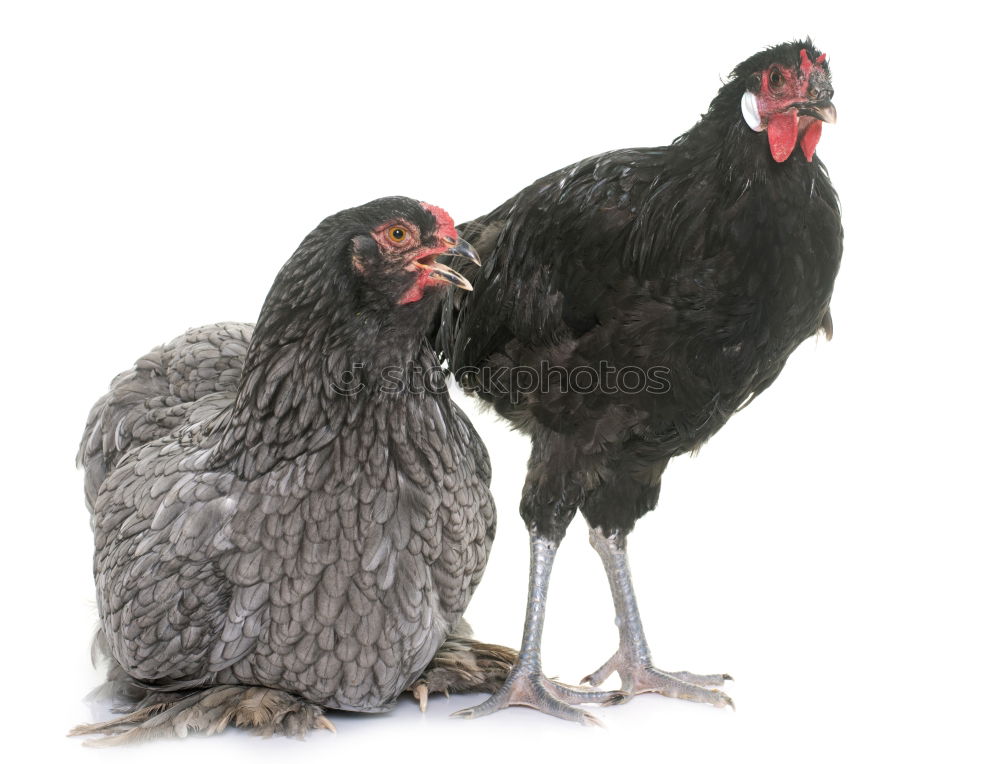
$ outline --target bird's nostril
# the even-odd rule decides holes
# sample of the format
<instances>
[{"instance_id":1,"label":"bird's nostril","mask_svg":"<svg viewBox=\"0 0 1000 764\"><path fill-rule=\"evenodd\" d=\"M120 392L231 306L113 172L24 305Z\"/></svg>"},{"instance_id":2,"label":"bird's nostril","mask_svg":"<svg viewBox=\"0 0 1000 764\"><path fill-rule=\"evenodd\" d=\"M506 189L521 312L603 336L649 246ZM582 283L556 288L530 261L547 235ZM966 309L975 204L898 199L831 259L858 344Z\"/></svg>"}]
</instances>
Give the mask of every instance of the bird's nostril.
<instances>
[{"instance_id":1,"label":"bird's nostril","mask_svg":"<svg viewBox=\"0 0 1000 764\"><path fill-rule=\"evenodd\" d=\"M453 246L457 244L457 239L453 237L449 236L444 236L443 240L448 246Z\"/></svg>"}]
</instances>

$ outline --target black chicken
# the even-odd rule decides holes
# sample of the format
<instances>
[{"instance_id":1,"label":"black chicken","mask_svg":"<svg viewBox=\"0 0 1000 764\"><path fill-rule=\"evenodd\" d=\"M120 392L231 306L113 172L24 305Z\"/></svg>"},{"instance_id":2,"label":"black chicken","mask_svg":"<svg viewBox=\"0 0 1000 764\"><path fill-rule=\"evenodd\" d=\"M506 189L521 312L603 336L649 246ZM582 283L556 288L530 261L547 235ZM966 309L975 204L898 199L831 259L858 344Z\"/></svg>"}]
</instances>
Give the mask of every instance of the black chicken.
<instances>
[{"instance_id":1,"label":"black chicken","mask_svg":"<svg viewBox=\"0 0 1000 764\"><path fill-rule=\"evenodd\" d=\"M424 672L459 621L486 563L495 525L488 454L468 421L434 377L440 370L424 335L448 283L468 288L468 281L435 259L444 253L479 262L443 210L402 198L386 198L328 217L308 236L278 275L255 326L225 323L191 331L140 359L134 368L118 376L90 414L80 453L96 546L94 565L102 640L113 661L110 674L136 710L126 717L76 730L114 734L116 742L191 729L220 730L230 723L295 734L328 724L322 709L383 711ZM425 690L497 688L506 676L513 655L454 638L425 677Z\"/></svg>"},{"instance_id":2,"label":"black chicken","mask_svg":"<svg viewBox=\"0 0 1000 764\"><path fill-rule=\"evenodd\" d=\"M572 703L613 702L643 691L726 706L731 700L717 689L729 677L654 669L636 606L626 555L626 539L637 519L656 505L663 471L671 457L698 448L740 408L772 384L796 346L821 329L832 332L829 305L843 247L839 203L824 166L813 157L823 124L835 120L828 63L807 39L767 49L739 65L700 121L668 147L620 150L592 157L538 180L492 212L460 228L484 259L483 269L473 277L475 291L445 302L435 340L460 381L533 439L520 510L531 536L532 562L528 608L520 660L505 685L485 703L462 713L473 718L512 704L533 706L566 719L589 722L594 719ZM612 591L620 634L619 650L584 682L597 686L616 670L622 680L622 693L587 692L551 682L541 674L539 648L550 569L560 540L578 508L589 523L591 542L603 560Z\"/></svg>"}]
</instances>

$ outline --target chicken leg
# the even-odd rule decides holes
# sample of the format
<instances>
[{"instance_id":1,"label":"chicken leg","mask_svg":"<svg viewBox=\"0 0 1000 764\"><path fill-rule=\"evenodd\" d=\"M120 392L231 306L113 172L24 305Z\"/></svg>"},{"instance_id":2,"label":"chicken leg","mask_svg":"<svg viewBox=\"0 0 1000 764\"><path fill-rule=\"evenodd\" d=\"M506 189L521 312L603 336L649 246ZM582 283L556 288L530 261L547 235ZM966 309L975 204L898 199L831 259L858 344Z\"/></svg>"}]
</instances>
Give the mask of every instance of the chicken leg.
<instances>
[{"instance_id":1,"label":"chicken leg","mask_svg":"<svg viewBox=\"0 0 1000 764\"><path fill-rule=\"evenodd\" d=\"M540 647L549 579L558 543L532 532L531 537L532 562L529 585L529 594L521 649L517 663L502 687L482 704L456 712L454 716L465 718L477 718L514 705L528 706L560 718L588 725L600 725L599 720L591 714L573 705L583 703L613 704L621 702L626 698L621 693L578 689L549 679L543 675L541 670Z\"/></svg>"},{"instance_id":2,"label":"chicken leg","mask_svg":"<svg viewBox=\"0 0 1000 764\"><path fill-rule=\"evenodd\" d=\"M616 612L616 622L619 628L620 642L618 650L603 666L583 679L581 683L598 686L614 672L618 673L622 683L621 690L626 699L640 693L655 692L665 696L706 703L722 707L727 706L733 707L733 702L725 693L709 688L721 686L732 678L727 674L699 675L686 672L664 672L654 667L639 614L627 558L625 533L616 532L606 535L598 528L590 528L590 542L601 558L608 577Z\"/></svg>"}]
</instances>

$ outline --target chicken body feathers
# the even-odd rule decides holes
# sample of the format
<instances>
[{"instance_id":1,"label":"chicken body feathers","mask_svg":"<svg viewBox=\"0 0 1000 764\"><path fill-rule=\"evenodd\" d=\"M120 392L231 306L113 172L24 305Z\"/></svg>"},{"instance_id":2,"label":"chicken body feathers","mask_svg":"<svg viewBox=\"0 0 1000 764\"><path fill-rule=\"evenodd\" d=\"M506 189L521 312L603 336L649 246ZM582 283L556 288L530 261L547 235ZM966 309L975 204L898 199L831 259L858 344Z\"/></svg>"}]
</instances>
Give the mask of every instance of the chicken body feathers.
<instances>
[{"instance_id":1,"label":"chicken body feathers","mask_svg":"<svg viewBox=\"0 0 1000 764\"><path fill-rule=\"evenodd\" d=\"M140 359L135 368L119 376L91 414L81 450L88 474L105 475L93 504L98 602L111 652L131 676L164 689L212 684L256 684L288 690L332 708L373 711L387 708L430 661L450 628L458 621L482 572L496 521L488 489L489 457L465 418L447 399L426 398L418 407L405 395L395 407L380 399L356 401L329 442L249 481L210 465L222 431L220 422L235 398L237 376L252 326L244 324L220 324L191 331Z\"/></svg>"},{"instance_id":2,"label":"chicken body feathers","mask_svg":"<svg viewBox=\"0 0 1000 764\"><path fill-rule=\"evenodd\" d=\"M115 377L108 392L98 400L91 410L77 457L77 465L84 468L86 501L91 508L105 478L125 453L133 448L169 434L185 423L205 420L234 400L253 329L253 324L231 322L214 324L190 330L172 341L156 348L138 360L133 367Z\"/></svg>"},{"instance_id":3,"label":"chicken body feathers","mask_svg":"<svg viewBox=\"0 0 1000 764\"><path fill-rule=\"evenodd\" d=\"M771 160L766 135L750 132L740 117L741 82L725 85L700 123L669 146L618 150L592 157L541 178L490 213L459 227L484 260L481 270L468 273L475 291L450 295L433 339L461 383L534 438L538 462L561 476L534 500L531 467L522 510L531 525L561 537L560 525L545 518L559 505L571 516L577 506L588 508L593 522L608 530L630 530L636 517L656 504L660 473L670 457L700 447L737 409L772 384L794 347L821 329L830 331L829 304L843 246L839 202L823 164L798 152L781 165ZM511 375L532 368L543 381L547 370L601 369L667 370L669 388L645 386L635 392L568 384L517 386ZM537 481L551 481L540 465Z\"/></svg>"}]
</instances>

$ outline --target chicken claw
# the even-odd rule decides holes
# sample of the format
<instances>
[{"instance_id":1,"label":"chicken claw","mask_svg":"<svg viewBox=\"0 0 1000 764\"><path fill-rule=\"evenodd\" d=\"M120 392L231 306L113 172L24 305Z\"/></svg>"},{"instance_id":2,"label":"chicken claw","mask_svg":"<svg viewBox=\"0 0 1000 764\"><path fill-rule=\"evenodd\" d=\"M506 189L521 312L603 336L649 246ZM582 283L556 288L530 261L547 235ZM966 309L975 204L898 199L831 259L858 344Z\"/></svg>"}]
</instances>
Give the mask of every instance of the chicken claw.
<instances>
[{"instance_id":1,"label":"chicken claw","mask_svg":"<svg viewBox=\"0 0 1000 764\"><path fill-rule=\"evenodd\" d=\"M623 658L621 652L617 653L599 669L581 680L581 683L597 687L614 672L618 673L622 681L621 692L626 700L638 694L654 692L668 697L706 703L719 707L728 706L735 709L732 699L724 693L708 688L724 686L725 681L733 679L727 674L699 675L684 671L674 672L667 672Z\"/></svg>"},{"instance_id":2,"label":"chicken claw","mask_svg":"<svg viewBox=\"0 0 1000 764\"><path fill-rule=\"evenodd\" d=\"M519 705L533 708L563 719L580 723L586 726L604 726L597 717L573 705L583 703L609 705L623 702L627 697L619 692L595 691L580 689L554 681L537 672L524 670L513 672L504 686L482 704L456 712L452 716L469 719L478 718L508 707Z\"/></svg>"}]
</instances>

